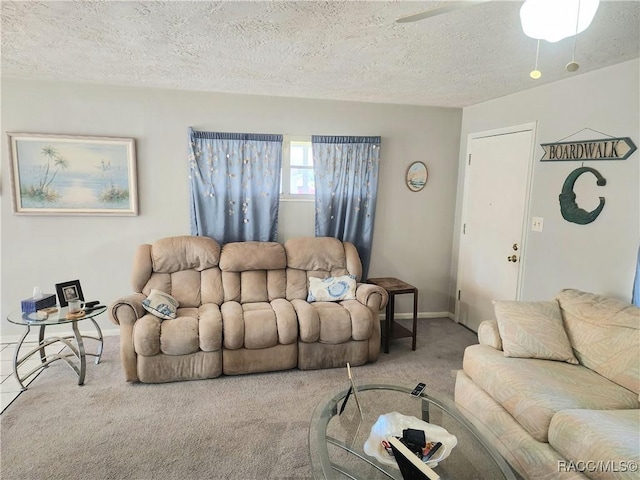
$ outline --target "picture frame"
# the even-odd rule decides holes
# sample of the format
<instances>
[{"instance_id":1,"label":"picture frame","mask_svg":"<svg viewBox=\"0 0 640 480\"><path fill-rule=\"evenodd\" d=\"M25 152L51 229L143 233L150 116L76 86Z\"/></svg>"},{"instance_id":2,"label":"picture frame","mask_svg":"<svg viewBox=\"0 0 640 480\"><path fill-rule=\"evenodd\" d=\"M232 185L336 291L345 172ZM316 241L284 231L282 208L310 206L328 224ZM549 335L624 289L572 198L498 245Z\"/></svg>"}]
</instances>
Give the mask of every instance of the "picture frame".
<instances>
[{"instance_id":1,"label":"picture frame","mask_svg":"<svg viewBox=\"0 0 640 480\"><path fill-rule=\"evenodd\" d=\"M9 155L11 159L11 178L14 215L92 215L133 216L138 215L138 205L135 140L130 138L25 133L8 133Z\"/></svg>"},{"instance_id":2,"label":"picture frame","mask_svg":"<svg viewBox=\"0 0 640 480\"><path fill-rule=\"evenodd\" d=\"M64 282L55 285L58 298L59 306L62 308L67 306L70 300L79 300L84 301L84 298L81 286L79 280L74 280L72 281Z\"/></svg>"},{"instance_id":3,"label":"picture frame","mask_svg":"<svg viewBox=\"0 0 640 480\"><path fill-rule=\"evenodd\" d=\"M423 189L427 181L428 177L428 171L426 166L423 162L417 161L411 164L407 170L406 177L406 183L408 188L413 192L417 192Z\"/></svg>"},{"instance_id":4,"label":"picture frame","mask_svg":"<svg viewBox=\"0 0 640 480\"><path fill-rule=\"evenodd\" d=\"M360 403L358 396L357 388L353 379L352 373L351 372L350 363L347 362L347 369L348 377L350 384L350 390L348 391L352 393L358 410L362 421L364 419L363 410ZM348 400L349 392L344 401L346 402Z\"/></svg>"}]
</instances>

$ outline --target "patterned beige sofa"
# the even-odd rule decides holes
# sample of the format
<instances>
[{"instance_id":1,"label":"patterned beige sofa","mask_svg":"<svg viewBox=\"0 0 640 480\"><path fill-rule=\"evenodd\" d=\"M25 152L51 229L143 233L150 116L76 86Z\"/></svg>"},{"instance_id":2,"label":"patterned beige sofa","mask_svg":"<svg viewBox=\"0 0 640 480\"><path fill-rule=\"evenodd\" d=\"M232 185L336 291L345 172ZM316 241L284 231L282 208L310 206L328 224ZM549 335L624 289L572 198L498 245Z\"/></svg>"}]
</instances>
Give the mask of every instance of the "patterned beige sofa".
<instances>
[{"instance_id":1,"label":"patterned beige sofa","mask_svg":"<svg viewBox=\"0 0 640 480\"><path fill-rule=\"evenodd\" d=\"M313 369L360 365L377 359L380 346L379 312L387 303L387 292L378 286L357 283L354 298L337 301L307 302L309 279L350 275L360 280L361 264L355 245L327 237L290 239L284 245L273 242L238 242L221 245L207 237L183 236L162 239L154 243L139 246L134 261L132 279L134 293L116 301L109 307L110 319L120 327L121 359L126 381L153 383L218 377L223 373L229 375L290 369ZM168 294L179 303L175 319L163 319L145 310L143 302L153 290Z\"/></svg>"},{"instance_id":2,"label":"patterned beige sofa","mask_svg":"<svg viewBox=\"0 0 640 480\"><path fill-rule=\"evenodd\" d=\"M554 302L496 302L496 320L483 322L478 331L479 344L468 347L464 353L463 369L456 374L455 401L468 418L481 429L517 472L527 479L608 479L615 478L638 479L637 464L640 460L640 309L618 300L567 288L557 295ZM557 321L550 322L556 304L558 311Z\"/></svg>"}]
</instances>

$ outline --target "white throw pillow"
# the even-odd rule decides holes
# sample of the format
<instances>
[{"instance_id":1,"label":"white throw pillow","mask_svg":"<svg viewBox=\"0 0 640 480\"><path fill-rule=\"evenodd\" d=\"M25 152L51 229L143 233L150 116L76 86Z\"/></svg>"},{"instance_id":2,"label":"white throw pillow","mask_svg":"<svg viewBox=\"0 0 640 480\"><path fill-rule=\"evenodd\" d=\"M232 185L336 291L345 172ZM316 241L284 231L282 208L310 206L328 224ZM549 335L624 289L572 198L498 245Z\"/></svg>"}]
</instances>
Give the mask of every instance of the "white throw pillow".
<instances>
[{"instance_id":1,"label":"white throw pillow","mask_svg":"<svg viewBox=\"0 0 640 480\"><path fill-rule=\"evenodd\" d=\"M493 301L499 331L502 342L504 355L508 357L531 358L562 361L573 364L579 364L574 354L564 326L560 309L557 301L541 302L507 301Z\"/></svg>"},{"instance_id":2,"label":"white throw pillow","mask_svg":"<svg viewBox=\"0 0 640 480\"><path fill-rule=\"evenodd\" d=\"M307 302L322 302L338 301L350 299L355 299L356 281L355 276L349 275L335 277L329 277L322 279L314 277L309 277L309 284Z\"/></svg>"},{"instance_id":3,"label":"white throw pillow","mask_svg":"<svg viewBox=\"0 0 640 480\"><path fill-rule=\"evenodd\" d=\"M162 291L156 289L152 289L149 295L142 303L143 308L153 315L163 319L175 319L177 315L176 313L179 305L178 301L170 295Z\"/></svg>"}]
</instances>

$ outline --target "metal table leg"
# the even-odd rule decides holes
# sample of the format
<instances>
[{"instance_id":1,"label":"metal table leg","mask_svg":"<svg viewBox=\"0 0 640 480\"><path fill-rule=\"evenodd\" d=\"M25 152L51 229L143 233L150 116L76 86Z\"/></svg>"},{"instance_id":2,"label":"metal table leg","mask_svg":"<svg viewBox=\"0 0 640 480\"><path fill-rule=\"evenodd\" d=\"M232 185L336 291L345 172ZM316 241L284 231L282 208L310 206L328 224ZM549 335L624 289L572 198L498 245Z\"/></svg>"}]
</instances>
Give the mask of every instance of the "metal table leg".
<instances>
[{"instance_id":1,"label":"metal table leg","mask_svg":"<svg viewBox=\"0 0 640 480\"><path fill-rule=\"evenodd\" d=\"M26 331L18 343L14 352L14 359L13 364L15 377L18 382L20 386L22 391L26 390L26 388L22 382L18 374L18 362L19 352L24 341L30 331L30 326L27 325L27 329ZM42 357L42 351L41 354ZM41 331L42 333L42 328Z\"/></svg>"},{"instance_id":2,"label":"metal table leg","mask_svg":"<svg viewBox=\"0 0 640 480\"><path fill-rule=\"evenodd\" d=\"M27 352L20 358L20 354L25 340L30 332L30 326L26 325L27 330L18 343L14 352L14 374L23 392L27 388L24 383L25 380L47 367L51 363L57 360L63 360L80 376L80 370L69 357L81 358L77 347L68 340L74 337L58 337L44 338L45 325L40 325L39 336L39 342L37 346ZM18 369L25 364L37 352L40 358L40 364L30 370L21 377L19 374ZM52 345L57 343L61 343L68 347L71 353L65 355L61 354L55 354L47 355L45 350L47 346Z\"/></svg>"},{"instance_id":3,"label":"metal table leg","mask_svg":"<svg viewBox=\"0 0 640 480\"><path fill-rule=\"evenodd\" d=\"M95 318L90 318L96 330L98 337L87 336L84 338L88 338L99 341L99 345L97 354L90 353L86 353L86 355L91 356L96 356L95 364L99 364L103 350L103 335L100 328L98 324L94 319Z\"/></svg>"},{"instance_id":4,"label":"metal table leg","mask_svg":"<svg viewBox=\"0 0 640 480\"><path fill-rule=\"evenodd\" d=\"M45 364L46 360L46 357L45 346L43 345L45 330L46 325L41 325L39 331L39 341L40 351L39 349L41 363Z\"/></svg>"},{"instance_id":5,"label":"metal table leg","mask_svg":"<svg viewBox=\"0 0 640 480\"><path fill-rule=\"evenodd\" d=\"M79 374L78 385L83 385L85 377L86 371L86 356L83 339L78 327L78 322L74 321L72 324L73 331L74 333L78 351L78 355L80 363L80 369Z\"/></svg>"}]
</instances>

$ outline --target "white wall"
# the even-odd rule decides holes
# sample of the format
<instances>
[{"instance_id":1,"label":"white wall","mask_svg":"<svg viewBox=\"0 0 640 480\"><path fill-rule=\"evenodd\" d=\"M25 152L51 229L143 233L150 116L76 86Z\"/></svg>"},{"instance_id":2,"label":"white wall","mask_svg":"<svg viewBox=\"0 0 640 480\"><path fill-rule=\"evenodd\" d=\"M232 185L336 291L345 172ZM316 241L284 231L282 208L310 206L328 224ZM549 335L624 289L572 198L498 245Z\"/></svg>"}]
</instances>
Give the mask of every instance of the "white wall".
<instances>
[{"instance_id":1,"label":"white wall","mask_svg":"<svg viewBox=\"0 0 640 480\"><path fill-rule=\"evenodd\" d=\"M44 292L54 292L54 284L79 278L86 297L108 303L131 292L130 277L133 253L137 246L167 236L189 234L189 220L187 156L187 126L200 130L305 135L382 135L382 159L370 276L396 276L420 288L420 312L448 312L451 252L462 110L450 109L180 91L2 79L2 131L135 137L137 144L140 216L132 217L15 216L12 209L8 154L2 155L2 230L1 333L4 341L13 339L24 330L4 320L9 312L18 309L20 300L29 297L35 284L41 286ZM286 202L280 206L279 241L299 235L314 236L313 203ZM429 180L424 190L414 194L405 187L404 176L410 162L424 161L429 169ZM397 311L410 311L410 297L398 302ZM102 328L115 327L105 318L100 320ZM2 152L8 152L6 136L2 137Z\"/></svg>"},{"instance_id":2,"label":"white wall","mask_svg":"<svg viewBox=\"0 0 640 480\"><path fill-rule=\"evenodd\" d=\"M527 232L527 251L523 252L524 270L522 300L549 300L562 288L574 288L618 297L630 302L640 234L640 171L638 150L625 161L589 161L583 163L598 170L607 180L607 186L597 188L593 175L582 175L576 184L577 204L589 211L597 206L599 195L606 198L605 207L597 219L589 225L579 225L565 221L561 216L558 197L565 179L570 172L581 166L582 162L540 162L543 152L539 144L558 141L586 128L604 132L581 132L575 139L598 139L606 136L629 137L640 147L639 98L639 61L635 60L466 108L463 110L456 217L453 254L451 299L454 299L465 162L468 134L537 121L537 133L529 224L533 216L544 218L544 232Z\"/></svg>"}]
</instances>

